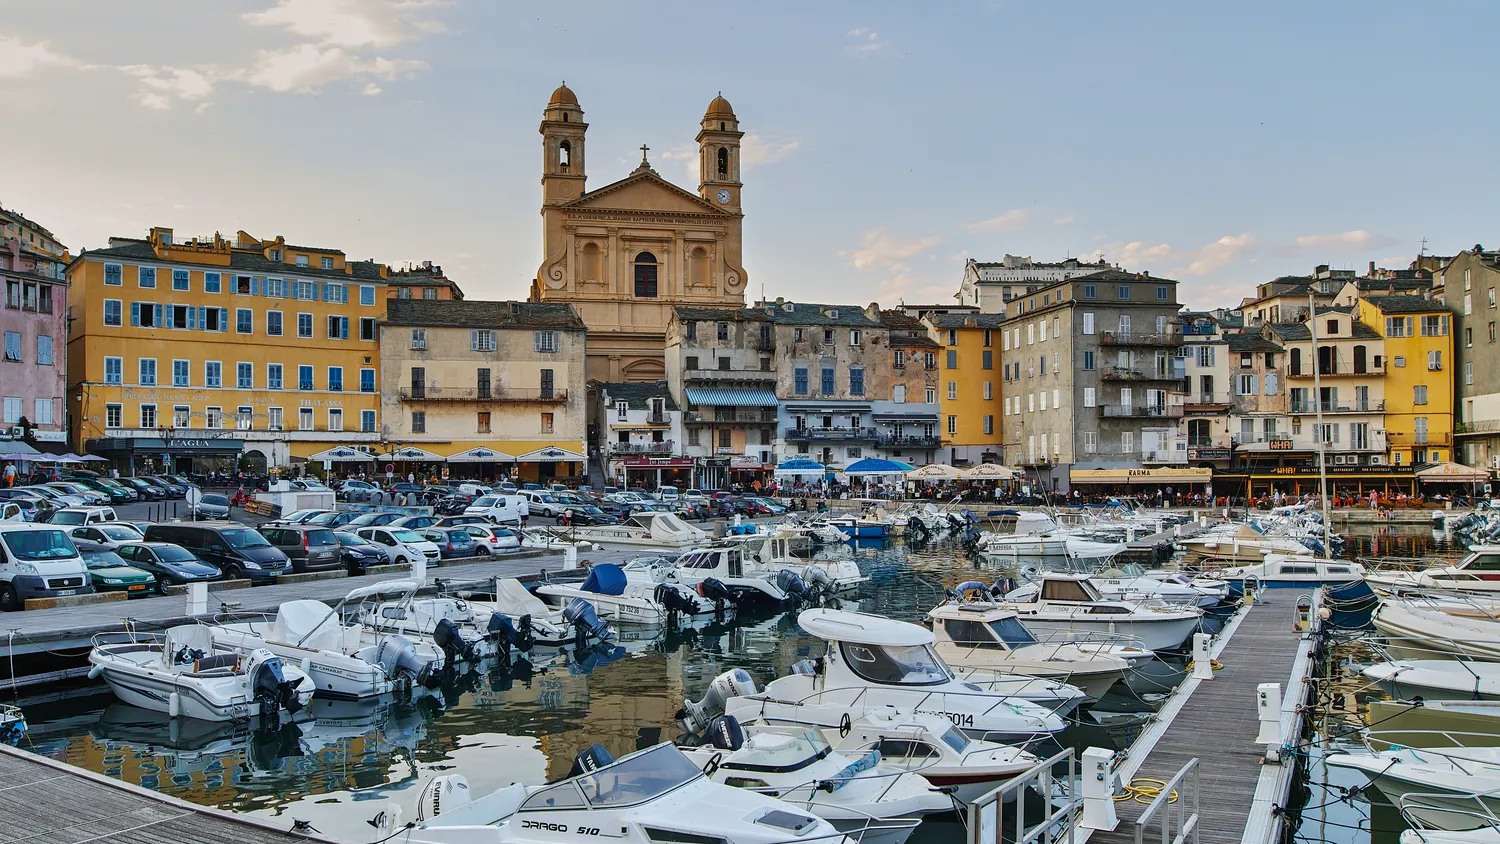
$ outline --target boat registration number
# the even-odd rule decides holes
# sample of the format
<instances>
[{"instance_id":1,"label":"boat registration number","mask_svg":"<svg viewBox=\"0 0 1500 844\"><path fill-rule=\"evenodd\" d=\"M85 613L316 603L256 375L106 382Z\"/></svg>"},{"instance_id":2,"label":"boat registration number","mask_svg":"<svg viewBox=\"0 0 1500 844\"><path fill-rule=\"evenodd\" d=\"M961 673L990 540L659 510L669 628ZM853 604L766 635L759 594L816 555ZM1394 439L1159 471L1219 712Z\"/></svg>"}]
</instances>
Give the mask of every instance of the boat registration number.
<instances>
[{"instance_id":1,"label":"boat registration number","mask_svg":"<svg viewBox=\"0 0 1500 844\"><path fill-rule=\"evenodd\" d=\"M974 724L974 718L973 714L936 711L928 714L937 714L949 719L954 725L965 728L972 728Z\"/></svg>"}]
</instances>

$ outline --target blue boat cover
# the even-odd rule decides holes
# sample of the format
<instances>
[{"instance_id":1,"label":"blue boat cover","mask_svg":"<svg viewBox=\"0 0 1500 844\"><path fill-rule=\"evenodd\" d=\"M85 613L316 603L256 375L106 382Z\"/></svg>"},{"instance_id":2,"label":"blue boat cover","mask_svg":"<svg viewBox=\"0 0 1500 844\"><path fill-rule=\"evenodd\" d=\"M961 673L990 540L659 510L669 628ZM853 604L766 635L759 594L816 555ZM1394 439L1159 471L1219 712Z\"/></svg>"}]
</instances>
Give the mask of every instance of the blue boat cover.
<instances>
[{"instance_id":1,"label":"blue boat cover","mask_svg":"<svg viewBox=\"0 0 1500 844\"><path fill-rule=\"evenodd\" d=\"M621 568L614 564L603 563L595 565L581 587L583 591L604 595L618 596L624 593L626 585L626 577Z\"/></svg>"}]
</instances>

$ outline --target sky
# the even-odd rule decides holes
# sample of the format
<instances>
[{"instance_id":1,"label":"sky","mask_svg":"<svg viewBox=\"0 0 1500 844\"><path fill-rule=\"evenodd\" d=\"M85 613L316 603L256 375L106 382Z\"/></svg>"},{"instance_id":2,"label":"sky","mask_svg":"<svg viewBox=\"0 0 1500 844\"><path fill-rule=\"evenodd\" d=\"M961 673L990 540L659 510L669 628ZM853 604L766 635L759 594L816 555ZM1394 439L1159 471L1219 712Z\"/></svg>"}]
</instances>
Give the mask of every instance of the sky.
<instances>
[{"instance_id":1,"label":"sky","mask_svg":"<svg viewBox=\"0 0 1500 844\"><path fill-rule=\"evenodd\" d=\"M6 0L0 39L0 96L6 140L0 202L49 228L75 252L165 224L181 237L243 231L395 264L433 260L474 299L524 298L541 260L539 120L551 91L565 79L586 113L590 189L626 177L646 144L658 173L691 190L697 183L694 137L707 103L722 90L746 131L742 171L748 294L832 302L951 302L966 259L1103 257L1128 269L1181 280L1180 298L1193 307L1234 306L1260 282L1316 266L1405 268L1421 248L1441 256L1497 239L1496 138L1500 138L1493 45L1500 5L1488 2L1149 3L587 2L537 4L472 0Z\"/></svg>"}]
</instances>

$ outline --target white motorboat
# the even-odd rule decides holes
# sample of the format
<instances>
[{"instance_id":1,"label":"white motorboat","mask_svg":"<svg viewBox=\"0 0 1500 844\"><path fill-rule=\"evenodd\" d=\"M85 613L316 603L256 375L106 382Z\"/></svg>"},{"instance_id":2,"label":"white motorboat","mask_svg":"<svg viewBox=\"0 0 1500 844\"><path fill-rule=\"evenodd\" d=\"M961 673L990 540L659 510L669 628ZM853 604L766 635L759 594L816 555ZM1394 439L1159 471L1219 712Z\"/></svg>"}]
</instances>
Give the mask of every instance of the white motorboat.
<instances>
[{"instance_id":1,"label":"white motorboat","mask_svg":"<svg viewBox=\"0 0 1500 844\"><path fill-rule=\"evenodd\" d=\"M306 706L314 691L313 683L303 672L264 648L244 653L215 646L211 632L207 626L192 624L170 628L163 636L131 635L123 641L96 640L89 657L91 678L103 678L117 698L128 704L172 715L211 721L225 721L258 717L269 719L297 713Z\"/></svg>"},{"instance_id":2,"label":"white motorboat","mask_svg":"<svg viewBox=\"0 0 1500 844\"><path fill-rule=\"evenodd\" d=\"M1386 649L1399 658L1426 659L1451 655L1474 661L1500 662L1500 621L1454 615L1410 601L1387 598L1381 602L1372 615L1372 623L1386 640Z\"/></svg>"},{"instance_id":3,"label":"white motorboat","mask_svg":"<svg viewBox=\"0 0 1500 844\"><path fill-rule=\"evenodd\" d=\"M771 795L818 816L862 844L904 844L925 815L953 810L953 802L921 775L885 763L879 750L872 749L847 756L834 750L821 730L805 725L741 725L731 716L722 716L709 725L703 745L681 748L684 754L716 782Z\"/></svg>"},{"instance_id":4,"label":"white motorboat","mask_svg":"<svg viewBox=\"0 0 1500 844\"><path fill-rule=\"evenodd\" d=\"M968 804L1040 763L1039 757L1018 747L972 738L944 716L895 710L870 711L855 719L826 710L810 708L800 712L815 717L832 716L832 720L800 721L785 720L788 713L782 710L781 717L767 717L761 705L736 706L736 712L746 725L763 724L803 725L818 728L837 751L848 753L880 752L882 764L919 774L936 788L952 789L955 800Z\"/></svg>"},{"instance_id":5,"label":"white motorboat","mask_svg":"<svg viewBox=\"0 0 1500 844\"><path fill-rule=\"evenodd\" d=\"M1092 700L1097 700L1129 670L1130 664L1124 657L1110 653L1116 646L1039 643L1022 622L1013 608L988 602L973 602L962 597L968 587L986 588L977 582L959 586L959 597L928 612L935 638L933 647L936 653L955 668L1000 671L1058 680L1079 688Z\"/></svg>"},{"instance_id":6,"label":"white motorboat","mask_svg":"<svg viewBox=\"0 0 1500 844\"><path fill-rule=\"evenodd\" d=\"M1196 607L1157 606L1132 602L1106 600L1091 583L1088 575L1048 572L1040 572L1036 581L1004 595L1002 599L1015 610L1027 628L1042 634L1062 630L1069 634L1110 634L1130 637L1150 651L1172 650L1182 645L1197 628L1203 613Z\"/></svg>"},{"instance_id":7,"label":"white motorboat","mask_svg":"<svg viewBox=\"0 0 1500 844\"><path fill-rule=\"evenodd\" d=\"M1431 567L1418 571L1397 571L1373 573L1366 576L1366 581L1377 591L1388 593L1401 593L1420 590L1435 590L1492 595L1500 594L1500 545L1473 545L1465 559L1451 565Z\"/></svg>"},{"instance_id":8,"label":"white motorboat","mask_svg":"<svg viewBox=\"0 0 1500 844\"><path fill-rule=\"evenodd\" d=\"M20 707L12 704L0 704L0 742L11 744L17 744L28 728L24 714Z\"/></svg>"},{"instance_id":9,"label":"white motorboat","mask_svg":"<svg viewBox=\"0 0 1500 844\"><path fill-rule=\"evenodd\" d=\"M1252 524L1231 525L1227 531L1213 531L1190 538L1179 539L1176 544L1187 553L1182 564L1197 567L1232 565L1247 566L1262 563L1267 554L1310 555L1315 550L1293 538L1272 536Z\"/></svg>"},{"instance_id":10,"label":"white motorboat","mask_svg":"<svg viewBox=\"0 0 1500 844\"><path fill-rule=\"evenodd\" d=\"M1369 777L1370 785L1393 803L1399 803L1404 796L1419 794L1427 796L1423 806L1410 808L1412 816L1435 829L1461 831L1474 828L1472 815L1476 795L1487 812L1500 811L1500 747L1446 747L1442 748L1399 748L1364 754L1333 754L1323 757L1327 766L1361 771Z\"/></svg>"},{"instance_id":11,"label":"white motorboat","mask_svg":"<svg viewBox=\"0 0 1500 844\"><path fill-rule=\"evenodd\" d=\"M613 639L613 629L598 619L587 602L574 602L562 613L569 627L561 628L533 619L528 631L521 631L506 613L491 610L483 618L468 600L450 597L426 597L362 607L356 617L359 623L377 632L398 633L421 642L430 642L442 650L449 663L464 661L473 664L501 655L508 655L513 648L526 650L528 645L557 646L578 642L589 636L602 640Z\"/></svg>"},{"instance_id":12,"label":"white motorboat","mask_svg":"<svg viewBox=\"0 0 1500 844\"><path fill-rule=\"evenodd\" d=\"M687 703L679 715L699 732L723 704L715 695L736 697L729 713L746 720L732 709L749 706L780 720L836 723L845 715L852 717L890 707L946 717L974 737L996 739L1028 738L1064 729L1064 715L1086 698L1079 689L1055 681L991 673L994 683L960 678L932 649L933 633L920 626L864 614L824 609L803 610L797 621L804 630L829 642L823 658L798 664L788 676L777 678L759 692L747 673L728 672L717 679L706 704Z\"/></svg>"},{"instance_id":13,"label":"white motorboat","mask_svg":"<svg viewBox=\"0 0 1500 844\"><path fill-rule=\"evenodd\" d=\"M583 582L547 582L537 587L536 594L551 603L554 612L560 613L571 601L580 600L590 603L599 617L615 624L663 625L672 614L690 615L712 610L712 606L698 597L690 588L670 583L659 583L652 585L639 581L632 583L620 566L601 562L593 567Z\"/></svg>"},{"instance_id":14,"label":"white motorboat","mask_svg":"<svg viewBox=\"0 0 1500 844\"><path fill-rule=\"evenodd\" d=\"M1213 572L1213 577L1226 582L1232 594L1240 595L1247 580L1256 588L1282 588L1311 589L1321 586L1354 582L1365 578L1365 568L1360 564L1340 559L1327 559L1305 551L1296 554L1273 552L1267 553L1261 561L1222 569Z\"/></svg>"},{"instance_id":15,"label":"white motorboat","mask_svg":"<svg viewBox=\"0 0 1500 844\"><path fill-rule=\"evenodd\" d=\"M1399 837L1400 844L1500 844L1500 817L1484 803L1485 794L1462 795L1458 796L1438 793L1406 793L1398 801L1398 808L1408 828ZM1443 816L1446 825L1463 829L1436 829L1428 822L1434 814Z\"/></svg>"},{"instance_id":16,"label":"white motorboat","mask_svg":"<svg viewBox=\"0 0 1500 844\"><path fill-rule=\"evenodd\" d=\"M715 783L675 747L666 742L615 760L598 744L580 754L567 778L543 786L511 785L483 797L471 798L466 778L456 774L435 778L421 792L417 824L399 833L402 844L549 844L576 836L606 836L632 842L721 842L725 844L783 844L790 841L853 844L830 824L792 804L749 790ZM384 829L400 830L394 810L387 809Z\"/></svg>"},{"instance_id":17,"label":"white motorboat","mask_svg":"<svg viewBox=\"0 0 1500 844\"><path fill-rule=\"evenodd\" d=\"M388 581L353 590L335 608L315 600L300 600L283 603L274 616L247 620L219 620L210 628L215 646L246 654L263 648L303 670L312 680L319 696L344 699L377 697L399 691L405 694L418 687L436 688L445 660L443 652L433 644L420 644L397 634L376 632L359 625L346 625L341 622L340 608L374 597L414 593L418 585L412 581Z\"/></svg>"},{"instance_id":18,"label":"white motorboat","mask_svg":"<svg viewBox=\"0 0 1500 844\"><path fill-rule=\"evenodd\" d=\"M703 544L711 538L706 532L689 524L674 513L642 511L630 514L620 524L610 525L576 526L569 529L569 535L578 539L607 544L619 544L681 549Z\"/></svg>"},{"instance_id":19,"label":"white motorboat","mask_svg":"<svg viewBox=\"0 0 1500 844\"><path fill-rule=\"evenodd\" d=\"M821 569L833 590L841 591L854 588L870 580L852 559L806 559L795 556L790 547L799 534L786 531L779 531L771 534L759 534L727 539L728 543L741 546L747 573L774 578L783 570L799 571L805 581L810 577L807 567L811 566Z\"/></svg>"},{"instance_id":20,"label":"white motorboat","mask_svg":"<svg viewBox=\"0 0 1500 844\"><path fill-rule=\"evenodd\" d=\"M1402 659L1382 662L1366 667L1360 674L1377 683L1397 700L1412 700L1419 697L1425 700L1481 700L1500 701L1500 663L1471 661L1456 659Z\"/></svg>"},{"instance_id":21,"label":"white motorboat","mask_svg":"<svg viewBox=\"0 0 1500 844\"><path fill-rule=\"evenodd\" d=\"M669 565L665 560L639 565L634 561L623 568L629 582L655 587L659 583L672 583L690 588L706 599L717 604L724 600L723 593L737 606L779 608L787 601L788 594L778 583L779 576L772 578L746 571L741 549L732 545L690 549Z\"/></svg>"},{"instance_id":22,"label":"white motorboat","mask_svg":"<svg viewBox=\"0 0 1500 844\"><path fill-rule=\"evenodd\" d=\"M495 578L494 600L487 601L468 598L465 602L473 617L474 624L487 632L496 631L500 640L509 642L517 650L525 652L537 647L559 647L576 641L578 629L569 612L570 601L558 607L550 607L514 578Z\"/></svg>"},{"instance_id":23,"label":"white motorboat","mask_svg":"<svg viewBox=\"0 0 1500 844\"><path fill-rule=\"evenodd\" d=\"M1204 588L1194 585L1178 572L1182 580L1153 577L1139 566L1132 564L1122 567L1112 567L1090 575L1090 581L1105 599L1187 605L1208 609L1218 606L1227 593L1227 584L1219 589Z\"/></svg>"}]
</instances>

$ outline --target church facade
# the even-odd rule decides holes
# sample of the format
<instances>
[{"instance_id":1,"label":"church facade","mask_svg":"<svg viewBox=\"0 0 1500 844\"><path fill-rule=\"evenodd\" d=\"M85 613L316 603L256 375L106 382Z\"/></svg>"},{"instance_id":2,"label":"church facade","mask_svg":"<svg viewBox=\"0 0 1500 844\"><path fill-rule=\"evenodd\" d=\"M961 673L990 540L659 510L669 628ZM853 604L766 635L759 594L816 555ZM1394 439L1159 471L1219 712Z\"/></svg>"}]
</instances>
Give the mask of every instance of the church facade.
<instances>
[{"instance_id":1,"label":"church facade","mask_svg":"<svg viewBox=\"0 0 1500 844\"><path fill-rule=\"evenodd\" d=\"M532 286L531 301L571 303L588 327L586 378L598 382L652 382L665 379L665 332L675 306L742 306L748 280L743 264L740 166L742 133L731 105L721 96L714 97L703 117L696 139L700 149L700 181L696 194L664 180L649 164L644 146L641 164L623 179L593 190L586 189L586 124L575 94L565 84L552 93L539 130L543 140L542 204L544 259Z\"/></svg>"}]
</instances>

